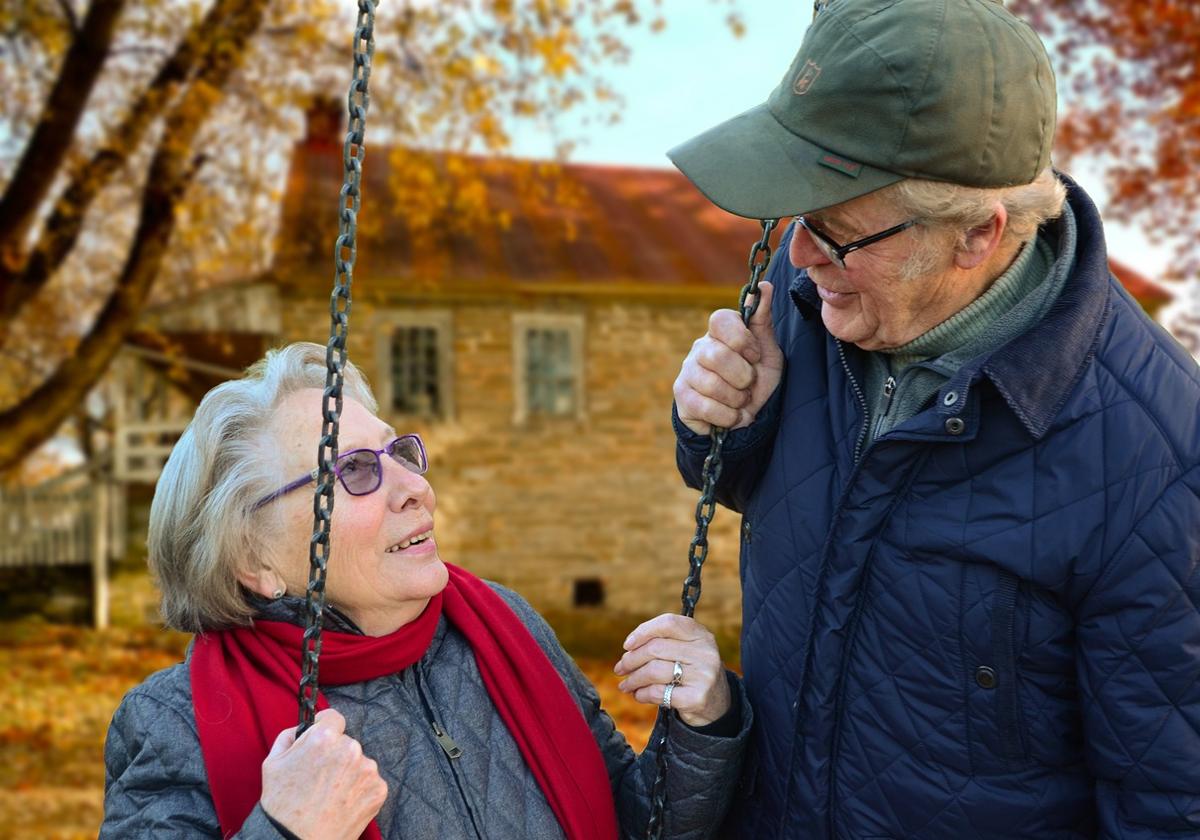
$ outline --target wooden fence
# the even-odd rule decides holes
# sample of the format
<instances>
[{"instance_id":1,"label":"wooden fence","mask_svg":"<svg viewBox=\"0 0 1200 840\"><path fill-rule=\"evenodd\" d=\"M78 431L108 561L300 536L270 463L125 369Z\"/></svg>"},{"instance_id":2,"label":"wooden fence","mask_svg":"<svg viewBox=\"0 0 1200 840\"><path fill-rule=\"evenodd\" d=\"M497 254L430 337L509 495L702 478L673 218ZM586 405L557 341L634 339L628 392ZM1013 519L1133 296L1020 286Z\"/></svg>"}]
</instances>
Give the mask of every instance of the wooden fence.
<instances>
[{"instance_id":1,"label":"wooden fence","mask_svg":"<svg viewBox=\"0 0 1200 840\"><path fill-rule=\"evenodd\" d=\"M20 488L0 487L0 568L17 568L88 565L92 567L93 605L93 622L99 629L108 625L108 579L110 562L125 552L124 494L120 487L98 472L81 467L38 486Z\"/></svg>"}]
</instances>

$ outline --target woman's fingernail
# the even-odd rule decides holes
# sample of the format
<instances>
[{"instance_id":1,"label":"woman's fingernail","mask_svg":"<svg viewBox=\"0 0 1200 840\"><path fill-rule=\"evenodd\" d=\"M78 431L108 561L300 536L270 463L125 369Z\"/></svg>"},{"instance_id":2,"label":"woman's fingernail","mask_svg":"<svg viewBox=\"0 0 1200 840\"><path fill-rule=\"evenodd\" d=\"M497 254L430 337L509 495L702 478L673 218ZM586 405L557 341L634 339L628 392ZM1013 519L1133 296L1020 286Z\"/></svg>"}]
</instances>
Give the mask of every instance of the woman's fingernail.
<instances>
[{"instance_id":1,"label":"woman's fingernail","mask_svg":"<svg viewBox=\"0 0 1200 840\"><path fill-rule=\"evenodd\" d=\"M622 647L626 650L629 650L632 642L633 636L631 633L625 640Z\"/></svg>"}]
</instances>

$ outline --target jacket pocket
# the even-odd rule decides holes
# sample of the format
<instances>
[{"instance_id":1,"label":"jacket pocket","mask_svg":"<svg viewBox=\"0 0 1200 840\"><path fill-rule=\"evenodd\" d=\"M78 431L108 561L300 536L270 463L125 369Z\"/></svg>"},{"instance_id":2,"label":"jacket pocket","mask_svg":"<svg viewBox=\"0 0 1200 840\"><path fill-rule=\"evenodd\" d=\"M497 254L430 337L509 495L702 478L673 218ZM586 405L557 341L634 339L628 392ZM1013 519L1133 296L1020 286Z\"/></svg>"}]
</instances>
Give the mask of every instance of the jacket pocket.
<instances>
[{"instance_id":1,"label":"jacket pocket","mask_svg":"<svg viewBox=\"0 0 1200 840\"><path fill-rule=\"evenodd\" d=\"M1020 702L1017 639L1017 622L1020 593L1019 578L1010 572L989 566L971 566L965 578L964 605L961 628L968 726L970 757L973 770L979 773L1002 773L1016 769L1028 763L1028 747Z\"/></svg>"}]
</instances>

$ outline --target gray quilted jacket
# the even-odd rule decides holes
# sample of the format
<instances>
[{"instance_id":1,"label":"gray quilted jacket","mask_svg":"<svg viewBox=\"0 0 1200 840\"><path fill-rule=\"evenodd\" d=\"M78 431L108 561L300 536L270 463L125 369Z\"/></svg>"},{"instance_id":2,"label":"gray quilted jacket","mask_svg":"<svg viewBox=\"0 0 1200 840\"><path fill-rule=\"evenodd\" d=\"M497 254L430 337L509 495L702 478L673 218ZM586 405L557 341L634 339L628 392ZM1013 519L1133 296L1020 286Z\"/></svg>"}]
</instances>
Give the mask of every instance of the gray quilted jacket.
<instances>
[{"instance_id":1,"label":"gray quilted jacket","mask_svg":"<svg viewBox=\"0 0 1200 840\"><path fill-rule=\"evenodd\" d=\"M442 618L426 655L415 665L396 674L356 684L322 689L330 704L345 716L347 733L360 741L388 784L389 796L377 819L383 838L492 839L564 837L535 779L490 700L467 641ZM153 675L126 695L110 725L105 750L106 775L105 816L99 838L221 837L197 736L186 661ZM699 733L678 721L670 728L666 835L694 840L713 836L729 805L751 724L751 711L738 678L728 675L742 707L737 736L723 737ZM655 766L656 731L647 749L637 757L601 707L596 690L567 655L544 620L519 595L493 584L539 643L578 702L604 758L613 789L622 837L643 836ZM258 805L235 836L243 840L285 837ZM286 599L266 607L262 618L302 623L303 600ZM452 761L434 735L432 717L463 751ZM349 630L331 610L328 628Z\"/></svg>"}]
</instances>

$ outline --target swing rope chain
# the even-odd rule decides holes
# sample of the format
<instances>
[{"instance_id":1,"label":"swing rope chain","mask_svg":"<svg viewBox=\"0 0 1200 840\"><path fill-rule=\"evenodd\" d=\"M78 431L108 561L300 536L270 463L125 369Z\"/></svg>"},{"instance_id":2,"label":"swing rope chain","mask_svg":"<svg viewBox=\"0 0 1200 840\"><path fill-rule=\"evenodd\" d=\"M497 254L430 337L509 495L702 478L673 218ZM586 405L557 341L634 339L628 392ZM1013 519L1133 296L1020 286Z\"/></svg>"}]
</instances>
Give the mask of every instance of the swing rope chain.
<instances>
[{"instance_id":1,"label":"swing rope chain","mask_svg":"<svg viewBox=\"0 0 1200 840\"><path fill-rule=\"evenodd\" d=\"M365 121L369 103L368 86L374 47L374 23L376 0L359 0L357 24L354 37L354 71L347 98L349 122L343 149L344 179L339 199L339 233L334 247L335 281L330 301L331 328L326 350L327 377L323 396L323 426L318 451L318 474L314 502L314 529L310 544L310 571L306 594L307 623L303 638L303 668L298 690L299 712L297 737L313 724L319 685L319 666L335 476L333 468L337 450L353 273L356 256L357 215L361 205L361 183ZM696 509L696 533L689 547L689 572L682 589L682 614L691 618L701 594L701 572L708 553L707 532L716 510L715 489L722 470L721 453L728 429L714 428L711 434L711 446L702 468L702 491ZM760 303L759 279L772 258L769 238L778 220L762 220L762 238L752 247L749 258L750 279L739 296L739 310L747 326ZM647 840L661 840L666 786L666 748L672 715L660 708L656 776L653 784Z\"/></svg>"},{"instance_id":2,"label":"swing rope chain","mask_svg":"<svg viewBox=\"0 0 1200 840\"><path fill-rule=\"evenodd\" d=\"M318 669L325 602L325 583L329 551L329 538L334 502L333 492L335 477L333 469L338 447L339 421L343 403L342 395L353 271L356 255L357 216L361 203L361 183L365 121L369 103L368 85L374 48L374 23L376 0L359 0L357 22L354 37L354 70L347 97L349 120L343 149L344 179L339 198L339 234L334 245L335 280L330 302L331 328L326 350L327 374L323 397L323 426L318 451L318 474L314 502L314 529L310 544L310 566L306 597L307 622L303 638L302 671L298 692L299 710L297 737L311 726L315 717L319 686Z\"/></svg>"},{"instance_id":3,"label":"swing rope chain","mask_svg":"<svg viewBox=\"0 0 1200 840\"><path fill-rule=\"evenodd\" d=\"M708 555L708 528L715 514L716 502L716 485L722 470L722 449L729 430L715 426L711 432L710 450L702 467L702 489L695 513L696 531L689 548L689 572L684 582L682 593L682 615L692 617L701 595L701 572ZM664 826L663 817L665 805L667 762L667 743L672 715L670 711L660 708L658 715L658 730L660 734L656 746L656 775L651 792L651 807L646 836L648 840L660 840ZM739 309L743 322L748 325L761 300L759 281L771 258L770 236L779 220L761 220L762 236L751 249L748 264L751 273L748 283L742 288L739 299Z\"/></svg>"}]
</instances>

